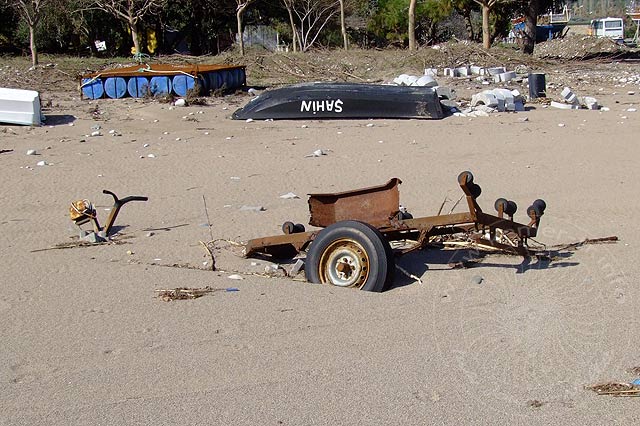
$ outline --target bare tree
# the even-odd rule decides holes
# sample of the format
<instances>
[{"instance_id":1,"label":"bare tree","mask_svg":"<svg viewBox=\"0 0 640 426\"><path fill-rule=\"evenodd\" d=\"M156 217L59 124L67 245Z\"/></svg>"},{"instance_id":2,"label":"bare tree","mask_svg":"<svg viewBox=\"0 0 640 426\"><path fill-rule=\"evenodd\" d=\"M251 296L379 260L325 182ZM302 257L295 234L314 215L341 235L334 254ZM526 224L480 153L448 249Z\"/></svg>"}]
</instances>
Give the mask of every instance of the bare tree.
<instances>
[{"instance_id":1,"label":"bare tree","mask_svg":"<svg viewBox=\"0 0 640 426\"><path fill-rule=\"evenodd\" d=\"M482 10L482 32L483 46L485 49L489 49L491 44L490 23L490 14L491 10L498 0L473 0L481 6Z\"/></svg>"},{"instance_id":2,"label":"bare tree","mask_svg":"<svg viewBox=\"0 0 640 426\"><path fill-rule=\"evenodd\" d=\"M341 31L343 39L343 44L344 50L348 50L348 41L346 29L345 18L345 7L344 0L339 0L340 6L340 15Z\"/></svg>"},{"instance_id":3,"label":"bare tree","mask_svg":"<svg viewBox=\"0 0 640 426\"><path fill-rule=\"evenodd\" d=\"M43 15L44 8L52 1L50 0L9 0L5 2L18 12L29 28L30 42L30 47L32 59L32 65L34 66L38 65L38 53L35 33L38 25Z\"/></svg>"},{"instance_id":4,"label":"bare tree","mask_svg":"<svg viewBox=\"0 0 640 426\"><path fill-rule=\"evenodd\" d=\"M314 45L323 29L328 23L339 11L340 0L282 0L290 14L292 29L296 33L294 40L298 39L300 51L306 51Z\"/></svg>"},{"instance_id":5,"label":"bare tree","mask_svg":"<svg viewBox=\"0 0 640 426\"><path fill-rule=\"evenodd\" d=\"M141 53L138 35L140 21L147 15L156 13L164 4L166 0L89 0L97 9L102 10L112 15L127 25L130 31L135 51L137 54Z\"/></svg>"},{"instance_id":6,"label":"bare tree","mask_svg":"<svg viewBox=\"0 0 640 426\"><path fill-rule=\"evenodd\" d=\"M249 5L253 3L256 0L236 0L237 5L236 12L237 23L238 39L240 47L241 55L244 56L245 52L243 34L243 30L242 26L243 22L243 16L245 12Z\"/></svg>"},{"instance_id":7,"label":"bare tree","mask_svg":"<svg viewBox=\"0 0 640 426\"><path fill-rule=\"evenodd\" d=\"M409 50L412 51L417 50L416 42L415 29L415 18L416 0L410 0L409 6L408 17L408 30L409 46Z\"/></svg>"},{"instance_id":8,"label":"bare tree","mask_svg":"<svg viewBox=\"0 0 640 426\"><path fill-rule=\"evenodd\" d=\"M286 9L288 13L292 32L292 48L294 52L298 51L299 47L298 31L295 23L293 10L294 4L294 0L281 0Z\"/></svg>"}]
</instances>

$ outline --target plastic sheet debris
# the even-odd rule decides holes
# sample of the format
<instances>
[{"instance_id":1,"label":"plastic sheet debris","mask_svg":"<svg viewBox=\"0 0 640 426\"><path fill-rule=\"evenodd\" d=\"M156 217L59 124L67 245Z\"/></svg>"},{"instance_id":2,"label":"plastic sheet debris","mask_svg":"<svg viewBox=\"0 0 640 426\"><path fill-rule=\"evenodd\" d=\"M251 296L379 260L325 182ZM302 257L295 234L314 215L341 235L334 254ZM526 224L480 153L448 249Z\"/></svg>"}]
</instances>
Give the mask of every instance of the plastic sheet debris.
<instances>
[{"instance_id":1,"label":"plastic sheet debris","mask_svg":"<svg viewBox=\"0 0 640 426\"><path fill-rule=\"evenodd\" d=\"M292 192L288 192L288 193L282 195L278 198L285 199L299 199L300 197L296 195L296 194Z\"/></svg>"},{"instance_id":2,"label":"plastic sheet debris","mask_svg":"<svg viewBox=\"0 0 640 426\"><path fill-rule=\"evenodd\" d=\"M241 275L235 274L231 274L233 275L229 275L227 278L234 280L242 280L244 279Z\"/></svg>"},{"instance_id":3,"label":"plastic sheet debris","mask_svg":"<svg viewBox=\"0 0 640 426\"><path fill-rule=\"evenodd\" d=\"M328 151L320 149L318 149L311 153L312 154L305 155L305 157L318 157L329 154L328 153Z\"/></svg>"}]
</instances>

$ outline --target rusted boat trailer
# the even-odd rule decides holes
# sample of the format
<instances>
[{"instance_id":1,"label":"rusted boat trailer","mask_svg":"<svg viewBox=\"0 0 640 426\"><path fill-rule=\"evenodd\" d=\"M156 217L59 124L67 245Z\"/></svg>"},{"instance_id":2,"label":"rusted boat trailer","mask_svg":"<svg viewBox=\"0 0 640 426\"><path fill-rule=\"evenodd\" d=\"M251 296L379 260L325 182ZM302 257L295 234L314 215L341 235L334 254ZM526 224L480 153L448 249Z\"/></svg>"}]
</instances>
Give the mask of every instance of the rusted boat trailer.
<instances>
[{"instance_id":1,"label":"rusted boat trailer","mask_svg":"<svg viewBox=\"0 0 640 426\"><path fill-rule=\"evenodd\" d=\"M394 254L389 241L413 240L417 244L399 253L424 248L432 237L454 234L466 234L478 244L525 256L530 254L526 239L536 235L546 204L543 200L538 199L526 210L530 221L526 225L514 221L513 216L517 210L515 202L500 198L494 204L497 215L484 213L476 201L482 191L470 171L459 173L458 182L466 198L468 212L414 218L409 214L400 211L399 194L400 179L394 178L384 185L333 194L309 194L310 225L324 228L319 230L306 231L303 225L285 221L282 235L251 239L245 246L245 256L265 255L277 258L290 258L306 250L305 274L307 281L379 292L392 282L395 269Z\"/></svg>"}]
</instances>

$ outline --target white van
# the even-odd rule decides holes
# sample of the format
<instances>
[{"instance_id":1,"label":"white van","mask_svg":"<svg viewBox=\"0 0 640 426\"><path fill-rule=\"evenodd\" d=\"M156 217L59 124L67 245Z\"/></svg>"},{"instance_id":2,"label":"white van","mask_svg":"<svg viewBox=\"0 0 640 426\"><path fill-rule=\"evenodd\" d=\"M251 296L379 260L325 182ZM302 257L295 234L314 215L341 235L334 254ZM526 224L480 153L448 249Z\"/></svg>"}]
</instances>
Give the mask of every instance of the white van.
<instances>
[{"instance_id":1,"label":"white van","mask_svg":"<svg viewBox=\"0 0 640 426\"><path fill-rule=\"evenodd\" d=\"M605 18L592 20L590 24L590 35L598 37L608 37L613 39L622 41L624 38L624 24L622 18L616 18L609 17Z\"/></svg>"}]
</instances>

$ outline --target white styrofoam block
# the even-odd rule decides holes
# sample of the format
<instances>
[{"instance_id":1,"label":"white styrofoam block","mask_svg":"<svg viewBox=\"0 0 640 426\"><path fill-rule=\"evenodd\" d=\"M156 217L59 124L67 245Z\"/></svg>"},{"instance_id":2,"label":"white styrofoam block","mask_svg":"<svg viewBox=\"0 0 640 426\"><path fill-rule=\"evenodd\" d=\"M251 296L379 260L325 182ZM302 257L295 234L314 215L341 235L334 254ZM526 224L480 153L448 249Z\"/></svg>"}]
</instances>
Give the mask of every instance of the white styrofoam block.
<instances>
[{"instance_id":1,"label":"white styrofoam block","mask_svg":"<svg viewBox=\"0 0 640 426\"><path fill-rule=\"evenodd\" d=\"M0 88L0 123L40 126L42 119L42 115L39 94L37 91L5 88Z\"/></svg>"}]
</instances>

